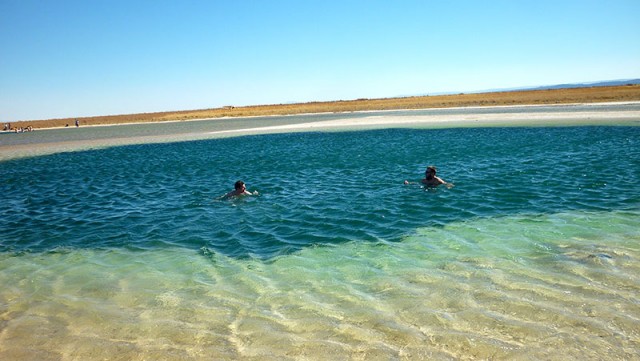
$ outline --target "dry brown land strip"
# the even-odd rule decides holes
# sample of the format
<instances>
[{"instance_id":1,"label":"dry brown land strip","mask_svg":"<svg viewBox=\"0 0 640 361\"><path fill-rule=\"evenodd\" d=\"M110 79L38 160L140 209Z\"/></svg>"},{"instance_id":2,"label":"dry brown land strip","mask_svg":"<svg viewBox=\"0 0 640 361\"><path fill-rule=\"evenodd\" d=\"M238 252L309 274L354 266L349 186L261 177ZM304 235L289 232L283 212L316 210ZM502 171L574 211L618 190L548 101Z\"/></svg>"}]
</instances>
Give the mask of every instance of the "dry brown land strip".
<instances>
[{"instance_id":1,"label":"dry brown land strip","mask_svg":"<svg viewBox=\"0 0 640 361\"><path fill-rule=\"evenodd\" d=\"M356 100L249 106L234 107L230 106L210 109L102 116L12 122L12 127L53 128L57 127L74 126L75 120L79 120L81 125L104 125L149 122L180 121L228 117L238 117L340 112L411 109L448 108L453 107L562 104L640 101L640 85L631 85L604 87L591 87L547 90L512 91L429 96L422 96L376 99L360 99Z\"/></svg>"}]
</instances>

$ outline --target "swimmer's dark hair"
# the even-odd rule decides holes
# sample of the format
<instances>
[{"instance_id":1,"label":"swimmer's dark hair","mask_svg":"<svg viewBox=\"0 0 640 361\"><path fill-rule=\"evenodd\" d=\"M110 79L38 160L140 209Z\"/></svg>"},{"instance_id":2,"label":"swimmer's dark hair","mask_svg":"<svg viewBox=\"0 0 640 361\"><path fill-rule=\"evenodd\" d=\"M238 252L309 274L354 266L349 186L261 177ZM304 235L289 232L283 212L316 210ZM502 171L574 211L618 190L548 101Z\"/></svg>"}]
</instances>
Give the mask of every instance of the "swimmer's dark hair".
<instances>
[{"instance_id":1,"label":"swimmer's dark hair","mask_svg":"<svg viewBox=\"0 0 640 361\"><path fill-rule=\"evenodd\" d=\"M238 189L242 188L243 184L244 186L245 184L243 181L239 180L237 181L236 181L234 185L234 189L238 190Z\"/></svg>"},{"instance_id":2,"label":"swimmer's dark hair","mask_svg":"<svg viewBox=\"0 0 640 361\"><path fill-rule=\"evenodd\" d=\"M428 166L425 171L425 174L428 173L429 170L432 170L434 174L435 175L437 171L436 167L434 166Z\"/></svg>"}]
</instances>

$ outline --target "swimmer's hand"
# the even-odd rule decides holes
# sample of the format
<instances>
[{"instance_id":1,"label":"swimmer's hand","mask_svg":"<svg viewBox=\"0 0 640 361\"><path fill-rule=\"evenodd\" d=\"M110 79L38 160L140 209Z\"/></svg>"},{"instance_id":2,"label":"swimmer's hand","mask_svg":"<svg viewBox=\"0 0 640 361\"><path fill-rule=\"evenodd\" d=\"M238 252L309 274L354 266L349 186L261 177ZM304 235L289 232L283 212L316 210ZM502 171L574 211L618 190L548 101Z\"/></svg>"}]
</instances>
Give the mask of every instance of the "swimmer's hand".
<instances>
[{"instance_id":1,"label":"swimmer's hand","mask_svg":"<svg viewBox=\"0 0 640 361\"><path fill-rule=\"evenodd\" d=\"M455 185L451 183L444 183L445 186L449 189L453 188Z\"/></svg>"},{"instance_id":2,"label":"swimmer's hand","mask_svg":"<svg viewBox=\"0 0 640 361\"><path fill-rule=\"evenodd\" d=\"M254 191L254 192L250 194L257 196L259 195L259 192L258 191Z\"/></svg>"}]
</instances>

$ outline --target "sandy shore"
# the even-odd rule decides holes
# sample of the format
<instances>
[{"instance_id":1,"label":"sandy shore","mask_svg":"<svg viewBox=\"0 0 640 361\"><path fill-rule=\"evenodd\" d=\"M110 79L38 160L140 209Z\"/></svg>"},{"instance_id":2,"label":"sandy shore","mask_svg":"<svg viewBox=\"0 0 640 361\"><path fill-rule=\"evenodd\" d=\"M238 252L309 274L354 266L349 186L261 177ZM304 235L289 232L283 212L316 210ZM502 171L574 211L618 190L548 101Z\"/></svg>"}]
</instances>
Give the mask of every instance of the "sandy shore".
<instances>
[{"instance_id":1,"label":"sandy shore","mask_svg":"<svg viewBox=\"0 0 640 361\"><path fill-rule=\"evenodd\" d=\"M464 114L457 113L445 114L435 112L431 114L420 111L407 111L400 116L393 112L361 112L357 118L351 112L330 120L313 120L306 122L300 122L300 115L277 118L278 122L262 117L258 126L208 131L186 130L146 136L130 135L128 129L131 124L110 127L120 130L105 138L96 139L91 134L106 126L81 127L82 134L73 133L75 129L67 129L41 130L31 133L0 135L0 161L64 152L111 147L125 145L184 141L261 134L315 131L342 131L390 128L434 128L513 126L559 126L582 125L640 125L640 111L637 106L640 102L623 102L625 103L575 104L570 106L582 106L581 111L566 111L568 105L545 106L544 111L531 112L525 111L532 106L457 108L464 110ZM603 106L607 106L608 111L598 110ZM233 118L229 122L235 122L243 118ZM505 108L516 108L505 113ZM221 120L217 119L207 121L218 122ZM154 124L145 123L147 127Z\"/></svg>"}]
</instances>

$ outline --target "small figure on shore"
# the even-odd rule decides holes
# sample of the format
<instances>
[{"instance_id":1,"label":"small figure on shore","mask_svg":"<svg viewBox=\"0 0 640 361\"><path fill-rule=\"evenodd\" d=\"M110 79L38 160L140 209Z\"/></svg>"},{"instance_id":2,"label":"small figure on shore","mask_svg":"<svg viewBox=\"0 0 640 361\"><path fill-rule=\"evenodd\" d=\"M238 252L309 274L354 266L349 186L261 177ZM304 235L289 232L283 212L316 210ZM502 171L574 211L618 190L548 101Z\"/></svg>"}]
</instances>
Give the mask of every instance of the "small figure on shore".
<instances>
[{"instance_id":1,"label":"small figure on shore","mask_svg":"<svg viewBox=\"0 0 640 361\"><path fill-rule=\"evenodd\" d=\"M427 187L436 187L442 184L449 188L453 187L454 185L445 181L439 177L436 176L437 171L434 166L428 166L425 171L425 178L420 181ZM405 185L412 184L417 184L406 180L404 182Z\"/></svg>"},{"instance_id":2,"label":"small figure on shore","mask_svg":"<svg viewBox=\"0 0 640 361\"><path fill-rule=\"evenodd\" d=\"M75 121L75 126L78 127L79 127L79 121L77 118Z\"/></svg>"},{"instance_id":3,"label":"small figure on shore","mask_svg":"<svg viewBox=\"0 0 640 361\"><path fill-rule=\"evenodd\" d=\"M238 180L234 185L234 190L228 193L221 197L223 199L227 199L232 197L236 197L250 195L258 195L258 191L250 192L246 190L246 186L244 182L240 180Z\"/></svg>"}]
</instances>

